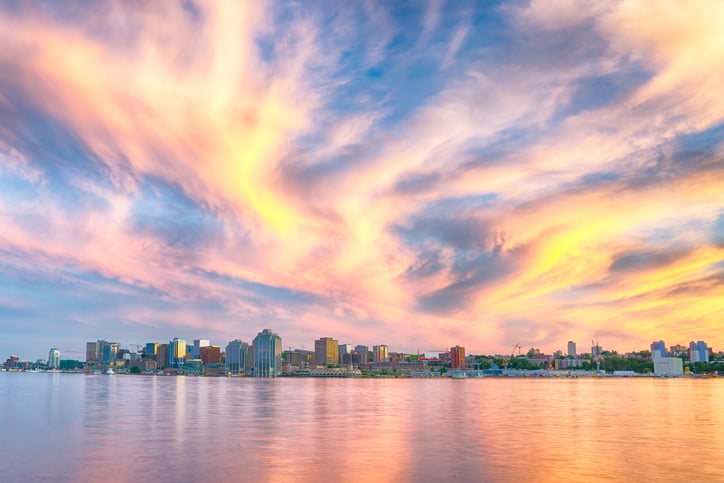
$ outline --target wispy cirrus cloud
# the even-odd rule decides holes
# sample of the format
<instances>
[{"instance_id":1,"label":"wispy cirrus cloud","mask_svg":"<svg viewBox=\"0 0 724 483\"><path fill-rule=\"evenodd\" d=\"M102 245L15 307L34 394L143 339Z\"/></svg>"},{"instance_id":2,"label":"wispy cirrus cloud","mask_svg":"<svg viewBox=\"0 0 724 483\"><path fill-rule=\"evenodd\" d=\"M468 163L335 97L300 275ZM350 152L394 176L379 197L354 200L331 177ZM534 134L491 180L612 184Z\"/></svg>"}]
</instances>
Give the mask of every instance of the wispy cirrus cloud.
<instances>
[{"instance_id":1,"label":"wispy cirrus cloud","mask_svg":"<svg viewBox=\"0 0 724 483\"><path fill-rule=\"evenodd\" d=\"M401 349L463 342L472 352L506 350L515 342L553 350L569 339L609 338L606 344L628 350L662 337L675 341L705 338L716 345L722 309L719 299L723 257L721 237L724 103L720 100L723 9L707 1L672 5L641 1L605 2L543 1L495 6L433 1L426 5L320 4L303 8L291 2L258 3L223 2L132 5L115 3L0 6L0 208L0 282L15 295L1 300L3 326L26 325L23 344L46 344L37 333L94 338L126 333L150 339L173 337L251 338L263 326L273 326L293 345L309 344L316 336L333 335L350 342L387 343Z\"/></svg>"}]
</instances>

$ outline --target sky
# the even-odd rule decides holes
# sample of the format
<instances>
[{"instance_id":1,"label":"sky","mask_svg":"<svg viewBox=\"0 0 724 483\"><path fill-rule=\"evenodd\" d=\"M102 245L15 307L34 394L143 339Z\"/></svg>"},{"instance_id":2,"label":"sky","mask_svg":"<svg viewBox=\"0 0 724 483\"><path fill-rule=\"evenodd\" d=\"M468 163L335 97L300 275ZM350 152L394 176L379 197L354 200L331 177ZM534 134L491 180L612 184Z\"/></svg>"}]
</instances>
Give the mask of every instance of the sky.
<instances>
[{"instance_id":1,"label":"sky","mask_svg":"<svg viewBox=\"0 0 724 483\"><path fill-rule=\"evenodd\" d=\"M724 68L724 1L441 1L389 2L340 1L19 2L0 2L0 355L45 358L51 346L60 348L64 358L83 358L86 340L107 339L125 344L203 338L223 347L231 339L251 340L263 327L275 330L287 346L310 349L322 335L355 345L388 344L391 351L428 352L463 344L469 353L509 353L515 344L551 353L574 339L583 353L595 339L604 349L641 350L660 338L670 345L699 339L724 350Z\"/></svg>"}]
</instances>

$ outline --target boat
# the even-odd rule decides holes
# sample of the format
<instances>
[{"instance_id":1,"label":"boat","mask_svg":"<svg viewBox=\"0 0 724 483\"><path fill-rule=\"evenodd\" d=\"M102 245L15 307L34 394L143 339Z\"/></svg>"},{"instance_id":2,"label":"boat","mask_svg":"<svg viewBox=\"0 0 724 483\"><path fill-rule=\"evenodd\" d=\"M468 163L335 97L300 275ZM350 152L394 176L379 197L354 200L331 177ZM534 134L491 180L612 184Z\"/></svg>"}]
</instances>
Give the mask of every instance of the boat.
<instances>
[{"instance_id":1,"label":"boat","mask_svg":"<svg viewBox=\"0 0 724 483\"><path fill-rule=\"evenodd\" d=\"M106 375L113 375L115 374L113 370L110 368L109 368L103 373Z\"/></svg>"}]
</instances>

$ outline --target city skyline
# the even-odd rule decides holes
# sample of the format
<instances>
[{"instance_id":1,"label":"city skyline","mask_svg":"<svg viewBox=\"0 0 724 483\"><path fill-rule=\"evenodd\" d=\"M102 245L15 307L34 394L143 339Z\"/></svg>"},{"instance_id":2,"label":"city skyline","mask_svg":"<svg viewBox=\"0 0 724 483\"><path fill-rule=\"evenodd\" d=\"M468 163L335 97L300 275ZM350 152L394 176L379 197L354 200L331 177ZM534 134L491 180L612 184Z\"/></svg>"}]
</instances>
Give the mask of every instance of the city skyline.
<instances>
[{"instance_id":1,"label":"city skyline","mask_svg":"<svg viewBox=\"0 0 724 483\"><path fill-rule=\"evenodd\" d=\"M20 3L0 3L0 320L1 356L17 353L46 358L50 346L66 353L85 349L77 341L165 342L164 337L250 342L260 327L273 327L288 346L312 348L314 334L353 344L385 345L409 352L464 345L467 353L508 353L513 345L565 351L568 339L585 348L592 339L623 351L647 349L652 341L707 341L710 347L724 347L722 287L724 275L724 70L721 26L724 4L700 1L671 4L653 1L480 3L448 2L279 2Z\"/></svg>"}]
</instances>

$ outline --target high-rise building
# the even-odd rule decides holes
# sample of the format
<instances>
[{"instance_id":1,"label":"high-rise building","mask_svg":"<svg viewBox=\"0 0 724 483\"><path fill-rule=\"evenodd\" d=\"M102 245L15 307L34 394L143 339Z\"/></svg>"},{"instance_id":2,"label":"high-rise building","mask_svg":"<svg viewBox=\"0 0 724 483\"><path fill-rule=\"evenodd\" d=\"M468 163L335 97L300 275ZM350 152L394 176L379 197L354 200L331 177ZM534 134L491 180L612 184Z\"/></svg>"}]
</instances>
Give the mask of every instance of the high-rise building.
<instances>
[{"instance_id":1,"label":"high-rise building","mask_svg":"<svg viewBox=\"0 0 724 483\"><path fill-rule=\"evenodd\" d=\"M387 362L389 359L389 350L387 345L374 345L373 348L373 362Z\"/></svg>"},{"instance_id":2,"label":"high-rise building","mask_svg":"<svg viewBox=\"0 0 724 483\"><path fill-rule=\"evenodd\" d=\"M86 342L86 364L96 364L100 362L98 355L99 354L98 347L98 342Z\"/></svg>"},{"instance_id":3,"label":"high-rise building","mask_svg":"<svg viewBox=\"0 0 724 483\"><path fill-rule=\"evenodd\" d=\"M661 341L652 342L650 347L651 349L651 355L652 359L667 357L667 353L665 344L663 340L659 340Z\"/></svg>"},{"instance_id":4,"label":"high-rise building","mask_svg":"<svg viewBox=\"0 0 724 483\"><path fill-rule=\"evenodd\" d=\"M321 365L338 364L339 362L338 341L330 337L323 337L315 341L315 361L317 365Z\"/></svg>"},{"instance_id":5,"label":"high-rise building","mask_svg":"<svg viewBox=\"0 0 724 483\"><path fill-rule=\"evenodd\" d=\"M120 348L120 344L115 342L108 342L104 340L98 342L99 346L99 350L102 362L105 365L109 365L115 362L117 358Z\"/></svg>"},{"instance_id":6,"label":"high-rise building","mask_svg":"<svg viewBox=\"0 0 724 483\"><path fill-rule=\"evenodd\" d=\"M159 343L153 342L146 344L144 350L144 357L147 359L154 360L156 357L158 349Z\"/></svg>"},{"instance_id":7,"label":"high-rise building","mask_svg":"<svg viewBox=\"0 0 724 483\"><path fill-rule=\"evenodd\" d=\"M201 359L201 348L210 346L210 341L203 339L197 339L193 341L193 346L192 355L193 359Z\"/></svg>"},{"instance_id":8,"label":"high-rise building","mask_svg":"<svg viewBox=\"0 0 724 483\"><path fill-rule=\"evenodd\" d=\"M707 344L703 341L696 342L692 341L689 344L689 358L692 363L701 362L709 363L709 353Z\"/></svg>"},{"instance_id":9,"label":"high-rise building","mask_svg":"<svg viewBox=\"0 0 724 483\"><path fill-rule=\"evenodd\" d=\"M56 369L60 368L60 356L61 354L59 349L55 348L51 348L49 351L48 362L48 369Z\"/></svg>"},{"instance_id":10,"label":"high-rise building","mask_svg":"<svg viewBox=\"0 0 724 483\"><path fill-rule=\"evenodd\" d=\"M577 356L577 350L576 343L573 341L568 341L567 346L567 354L569 357L576 358Z\"/></svg>"},{"instance_id":11,"label":"high-rise building","mask_svg":"<svg viewBox=\"0 0 724 483\"><path fill-rule=\"evenodd\" d=\"M230 341L226 347L226 359L225 363L227 372L234 374L250 374L253 363L253 356L251 346L239 339L232 341Z\"/></svg>"},{"instance_id":12,"label":"high-rise building","mask_svg":"<svg viewBox=\"0 0 724 483\"><path fill-rule=\"evenodd\" d=\"M369 361L369 350L368 346L362 345L359 345L355 346L354 351L357 352L359 358L359 362L357 363L368 363Z\"/></svg>"},{"instance_id":13,"label":"high-rise building","mask_svg":"<svg viewBox=\"0 0 724 483\"><path fill-rule=\"evenodd\" d=\"M159 344L157 350L156 360L158 369L164 369L169 366L170 354L170 348L169 344Z\"/></svg>"},{"instance_id":14,"label":"high-rise building","mask_svg":"<svg viewBox=\"0 0 724 483\"><path fill-rule=\"evenodd\" d=\"M269 329L264 329L254 338L253 345L254 377L275 377L281 375L282 363L282 341L280 336L274 333Z\"/></svg>"},{"instance_id":15,"label":"high-rise building","mask_svg":"<svg viewBox=\"0 0 724 483\"><path fill-rule=\"evenodd\" d=\"M340 364L347 364L351 363L351 356L353 349L352 344L338 344L338 360Z\"/></svg>"},{"instance_id":16,"label":"high-rise building","mask_svg":"<svg viewBox=\"0 0 724 483\"><path fill-rule=\"evenodd\" d=\"M206 345L208 346L201 346L200 351L200 358L203 364L216 364L220 363L220 346Z\"/></svg>"},{"instance_id":17,"label":"high-rise building","mask_svg":"<svg viewBox=\"0 0 724 483\"><path fill-rule=\"evenodd\" d=\"M169 366L173 368L179 368L183 367L185 360L187 352L187 345L185 340L177 338L175 338L169 342Z\"/></svg>"},{"instance_id":18,"label":"high-rise building","mask_svg":"<svg viewBox=\"0 0 724 483\"><path fill-rule=\"evenodd\" d=\"M450 352L450 359L452 368L465 368L466 366L465 352L465 348L460 346L454 346L456 347L451 347Z\"/></svg>"}]
</instances>

